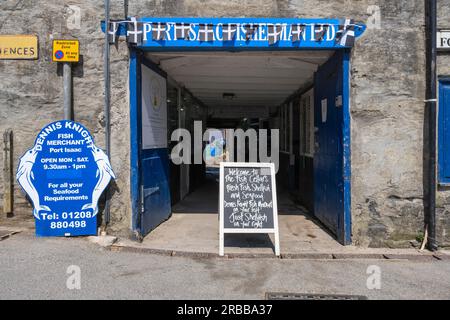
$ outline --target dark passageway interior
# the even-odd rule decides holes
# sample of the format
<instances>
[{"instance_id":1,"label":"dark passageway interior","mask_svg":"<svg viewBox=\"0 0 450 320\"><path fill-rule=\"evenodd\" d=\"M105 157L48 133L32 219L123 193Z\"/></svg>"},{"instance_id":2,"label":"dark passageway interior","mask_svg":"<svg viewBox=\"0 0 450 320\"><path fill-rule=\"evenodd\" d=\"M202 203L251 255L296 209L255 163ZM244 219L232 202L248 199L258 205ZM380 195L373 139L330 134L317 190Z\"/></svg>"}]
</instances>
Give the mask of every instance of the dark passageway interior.
<instances>
[{"instance_id":1,"label":"dark passageway interior","mask_svg":"<svg viewBox=\"0 0 450 320\"><path fill-rule=\"evenodd\" d=\"M317 71L335 56L335 51L324 51L211 53L205 52L171 52L147 53L146 57L167 75L168 129L169 151L179 142L171 140L171 132L182 127L194 135L194 121L201 121L203 133L206 129L229 130L268 129L268 137L275 128L279 133L279 170L276 177L280 234L284 252L312 251L315 246L339 247L334 235L325 228L314 216L315 189L314 184L315 157L317 125L331 120L338 121L335 112L328 111L328 118L323 106L323 100L318 103L315 98L321 99L316 78ZM219 164L223 161L234 161L223 154L210 156L210 163L177 165L170 163L170 182L172 209L172 216L148 235L145 240L156 246L197 251L215 251L218 244ZM247 237L243 235L231 236L227 246L239 250L257 246L263 251L271 248L271 239L265 235ZM214 139L205 139L203 147L210 152L208 146L213 146ZM336 156L329 153L328 160Z\"/></svg>"}]
</instances>

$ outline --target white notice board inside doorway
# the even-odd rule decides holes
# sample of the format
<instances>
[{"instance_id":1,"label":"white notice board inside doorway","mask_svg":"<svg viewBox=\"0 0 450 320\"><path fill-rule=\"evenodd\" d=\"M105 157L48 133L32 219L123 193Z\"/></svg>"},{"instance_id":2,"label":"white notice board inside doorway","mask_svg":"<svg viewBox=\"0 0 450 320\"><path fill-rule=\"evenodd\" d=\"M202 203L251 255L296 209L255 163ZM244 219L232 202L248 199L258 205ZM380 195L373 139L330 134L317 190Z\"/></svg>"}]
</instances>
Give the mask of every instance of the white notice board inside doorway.
<instances>
[{"instance_id":1,"label":"white notice board inside doorway","mask_svg":"<svg viewBox=\"0 0 450 320\"><path fill-rule=\"evenodd\" d=\"M142 145L142 149L152 149L167 148L167 88L166 79L142 63Z\"/></svg>"}]
</instances>

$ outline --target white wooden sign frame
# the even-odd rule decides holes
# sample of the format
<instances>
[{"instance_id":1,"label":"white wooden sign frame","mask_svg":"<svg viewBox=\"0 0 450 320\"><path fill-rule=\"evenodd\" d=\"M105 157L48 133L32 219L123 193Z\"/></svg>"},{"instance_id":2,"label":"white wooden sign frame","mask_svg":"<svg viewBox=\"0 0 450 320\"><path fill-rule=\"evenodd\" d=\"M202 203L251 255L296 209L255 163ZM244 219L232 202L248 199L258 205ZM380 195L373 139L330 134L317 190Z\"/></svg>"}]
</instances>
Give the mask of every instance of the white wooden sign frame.
<instances>
[{"instance_id":1,"label":"white wooden sign frame","mask_svg":"<svg viewBox=\"0 0 450 320\"><path fill-rule=\"evenodd\" d=\"M439 30L437 33L437 49L440 50L446 51L450 50L450 30L446 30L442 29L444 30Z\"/></svg>"},{"instance_id":2,"label":"white wooden sign frame","mask_svg":"<svg viewBox=\"0 0 450 320\"><path fill-rule=\"evenodd\" d=\"M220 174L219 219L220 226L219 243L219 255L224 256L224 233L243 234L254 234L258 233L269 234L274 234L275 246L275 255L280 257L280 245L278 221L278 215L277 198L275 176L275 165L272 163L242 163L222 162L220 165ZM235 168L233 167L246 168L269 168L271 172L272 193L273 207L273 215L274 229L249 229L237 228L233 229L229 228L224 228L224 205L223 207L224 199L224 167L228 167Z\"/></svg>"}]
</instances>

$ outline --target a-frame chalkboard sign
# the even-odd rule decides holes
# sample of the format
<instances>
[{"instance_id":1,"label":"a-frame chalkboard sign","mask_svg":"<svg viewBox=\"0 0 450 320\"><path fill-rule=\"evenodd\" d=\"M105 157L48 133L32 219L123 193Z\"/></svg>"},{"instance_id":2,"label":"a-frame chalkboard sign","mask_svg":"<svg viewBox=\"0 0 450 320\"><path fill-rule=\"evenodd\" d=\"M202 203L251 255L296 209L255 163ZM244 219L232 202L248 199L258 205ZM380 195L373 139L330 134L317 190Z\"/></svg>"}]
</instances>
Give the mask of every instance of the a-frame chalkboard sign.
<instances>
[{"instance_id":1,"label":"a-frame chalkboard sign","mask_svg":"<svg viewBox=\"0 0 450 320\"><path fill-rule=\"evenodd\" d=\"M219 200L220 230L219 256L224 256L224 233L261 233L274 234L275 244L275 255L280 256L277 201L275 177L275 167L273 163L220 163L220 196Z\"/></svg>"}]
</instances>

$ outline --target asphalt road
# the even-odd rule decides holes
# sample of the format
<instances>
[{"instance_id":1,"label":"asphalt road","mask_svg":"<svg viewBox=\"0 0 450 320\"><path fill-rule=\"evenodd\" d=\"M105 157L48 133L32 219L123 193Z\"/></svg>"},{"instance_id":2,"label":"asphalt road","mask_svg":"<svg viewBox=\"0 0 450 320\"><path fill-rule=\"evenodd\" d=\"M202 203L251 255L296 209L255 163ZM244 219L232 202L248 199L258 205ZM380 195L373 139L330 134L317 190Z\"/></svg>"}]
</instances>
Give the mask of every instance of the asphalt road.
<instances>
[{"instance_id":1,"label":"asphalt road","mask_svg":"<svg viewBox=\"0 0 450 320\"><path fill-rule=\"evenodd\" d=\"M267 259L260 260L240 259L223 260L219 259L197 259L122 252L111 252L91 243L84 239L37 239L31 234L21 233L0 242L0 299L263 299L266 292L285 292L319 294L345 294L366 296L370 299L450 299L450 261L419 262L415 261L364 260L289 260ZM381 289L368 290L367 285L367 268L373 265L379 266L381 273ZM72 281L75 274L68 274L67 270L70 265L80 266L80 289L67 289L67 281L70 276Z\"/></svg>"}]
</instances>

